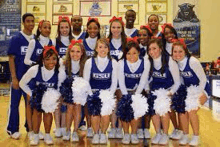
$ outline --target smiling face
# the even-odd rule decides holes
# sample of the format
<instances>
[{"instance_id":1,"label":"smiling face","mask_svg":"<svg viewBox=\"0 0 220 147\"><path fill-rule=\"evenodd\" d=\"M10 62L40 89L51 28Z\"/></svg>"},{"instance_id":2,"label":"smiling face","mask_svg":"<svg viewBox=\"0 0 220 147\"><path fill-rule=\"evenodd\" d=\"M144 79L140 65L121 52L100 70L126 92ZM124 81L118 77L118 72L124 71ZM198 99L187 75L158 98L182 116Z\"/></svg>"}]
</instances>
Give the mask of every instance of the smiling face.
<instances>
[{"instance_id":1,"label":"smiling face","mask_svg":"<svg viewBox=\"0 0 220 147\"><path fill-rule=\"evenodd\" d=\"M24 29L25 29L30 32L32 32L34 28L35 24L34 19L35 18L31 16L27 16L25 19L24 23L23 21Z\"/></svg>"},{"instance_id":2,"label":"smiling face","mask_svg":"<svg viewBox=\"0 0 220 147\"><path fill-rule=\"evenodd\" d=\"M71 20L73 28L74 29L81 29L82 23L83 21L81 17L79 16L75 16L71 19L72 21Z\"/></svg>"},{"instance_id":3,"label":"smiling face","mask_svg":"<svg viewBox=\"0 0 220 147\"><path fill-rule=\"evenodd\" d=\"M49 36L51 32L51 26L50 22L46 21L45 22L44 21L42 25L39 29L39 31L40 31L42 36L46 37L50 37Z\"/></svg>"},{"instance_id":4,"label":"smiling face","mask_svg":"<svg viewBox=\"0 0 220 147\"><path fill-rule=\"evenodd\" d=\"M95 22L91 22L88 27L87 30L88 33L91 38L93 38L97 37L99 30L99 28Z\"/></svg>"},{"instance_id":5,"label":"smiling face","mask_svg":"<svg viewBox=\"0 0 220 147\"><path fill-rule=\"evenodd\" d=\"M48 57L45 57L43 60L44 65L47 70L51 70L56 66L57 62L57 57L55 53L50 56Z\"/></svg>"},{"instance_id":6,"label":"smiling face","mask_svg":"<svg viewBox=\"0 0 220 147\"><path fill-rule=\"evenodd\" d=\"M70 27L68 22L60 22L60 26L59 31L60 29L60 34L63 36L68 36L70 31Z\"/></svg>"},{"instance_id":7,"label":"smiling face","mask_svg":"<svg viewBox=\"0 0 220 147\"><path fill-rule=\"evenodd\" d=\"M173 51L172 55L173 59L177 61L181 61L185 58L186 54L185 51L182 46L178 45L176 45L173 47Z\"/></svg>"},{"instance_id":8,"label":"smiling face","mask_svg":"<svg viewBox=\"0 0 220 147\"><path fill-rule=\"evenodd\" d=\"M145 29L141 29L140 31L139 29L138 35L138 39L141 44L145 46L147 45L149 38L147 31Z\"/></svg>"},{"instance_id":9,"label":"smiling face","mask_svg":"<svg viewBox=\"0 0 220 147\"><path fill-rule=\"evenodd\" d=\"M136 20L136 14L135 13L131 11L127 11L125 15L126 23L126 27L133 28L135 20Z\"/></svg>"},{"instance_id":10,"label":"smiling face","mask_svg":"<svg viewBox=\"0 0 220 147\"><path fill-rule=\"evenodd\" d=\"M79 61L81 57L83 54L83 53L80 47L76 45L74 45L70 50L69 54L70 52L70 56L71 60L78 61Z\"/></svg>"},{"instance_id":11,"label":"smiling face","mask_svg":"<svg viewBox=\"0 0 220 147\"><path fill-rule=\"evenodd\" d=\"M172 41L173 38L174 40L175 36L175 35L170 28L166 27L164 30L164 35L167 42L171 43Z\"/></svg>"},{"instance_id":12,"label":"smiling face","mask_svg":"<svg viewBox=\"0 0 220 147\"><path fill-rule=\"evenodd\" d=\"M105 43L99 42L97 46L96 51L98 56L103 58L107 56L109 51L109 49L107 45Z\"/></svg>"},{"instance_id":13,"label":"smiling face","mask_svg":"<svg viewBox=\"0 0 220 147\"><path fill-rule=\"evenodd\" d=\"M120 38L122 30L122 27L120 23L116 21L114 21L113 23L112 21L111 27L111 31L113 39L114 38Z\"/></svg>"},{"instance_id":14,"label":"smiling face","mask_svg":"<svg viewBox=\"0 0 220 147\"><path fill-rule=\"evenodd\" d=\"M139 54L138 50L134 47L133 47L127 52L126 57L126 58L130 63L134 63L137 62L138 58L139 58Z\"/></svg>"},{"instance_id":15,"label":"smiling face","mask_svg":"<svg viewBox=\"0 0 220 147\"><path fill-rule=\"evenodd\" d=\"M151 29L154 30L158 30L159 22L158 17L153 15L154 16L150 16L149 20L148 18L148 23Z\"/></svg>"},{"instance_id":16,"label":"smiling face","mask_svg":"<svg viewBox=\"0 0 220 147\"><path fill-rule=\"evenodd\" d=\"M162 51L161 47L160 49L157 43L151 43L148 50L148 54L154 59L158 59L156 58L160 57Z\"/></svg>"}]
</instances>

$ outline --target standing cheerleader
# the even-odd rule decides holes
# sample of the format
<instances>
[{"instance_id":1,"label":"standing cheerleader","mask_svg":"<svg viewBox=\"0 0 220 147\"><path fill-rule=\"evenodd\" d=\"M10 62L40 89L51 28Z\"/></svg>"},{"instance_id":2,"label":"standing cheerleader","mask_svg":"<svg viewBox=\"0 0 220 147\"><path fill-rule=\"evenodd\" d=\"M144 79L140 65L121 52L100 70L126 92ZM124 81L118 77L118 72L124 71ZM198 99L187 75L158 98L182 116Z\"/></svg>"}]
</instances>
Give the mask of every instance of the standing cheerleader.
<instances>
[{"instance_id":1,"label":"standing cheerleader","mask_svg":"<svg viewBox=\"0 0 220 147\"><path fill-rule=\"evenodd\" d=\"M183 80L184 86L186 86L186 90L185 95L181 94L183 101L182 103L177 103L178 108L180 108L181 115L180 119L184 134L180 140L179 139L180 144L186 144L188 143L189 121L192 127L193 133L193 135L191 141L190 140L189 145L196 146L199 144L199 119L197 113L199 109L200 104L203 105L207 100L207 99L210 95L210 87L203 69L199 61L195 58L191 56L184 42L184 40L179 40L173 44L172 55L174 59L178 62L180 73ZM182 104L184 105L179 105Z\"/></svg>"},{"instance_id":2,"label":"standing cheerleader","mask_svg":"<svg viewBox=\"0 0 220 147\"><path fill-rule=\"evenodd\" d=\"M84 48L82 44L82 40L72 40L70 44L66 53L66 59L65 63L66 69L66 77L67 77L63 84L61 90L64 86L65 87L69 90L72 91L72 81L74 81L74 78L79 76L82 77L83 70L86 57L85 49ZM68 103L67 104L66 123L67 128L67 132L65 136L63 136L63 140L70 140L71 131L70 127L71 128L72 121L74 120L74 129L72 135L72 141L74 142L79 141L79 138L77 132L79 125L81 117L81 104L77 103L72 97L72 93L71 91L69 95L65 95L68 93L65 91L64 92L64 102ZM65 83L71 83L66 85L65 84ZM79 84L81 83L76 83ZM62 94L62 89L61 92Z\"/></svg>"},{"instance_id":3,"label":"standing cheerleader","mask_svg":"<svg viewBox=\"0 0 220 147\"><path fill-rule=\"evenodd\" d=\"M148 24L150 28L152 31L153 37L156 38L161 39L162 38L162 34L159 30L158 28L159 24L159 19L158 15L154 14L151 14L148 18Z\"/></svg>"},{"instance_id":4,"label":"standing cheerleader","mask_svg":"<svg viewBox=\"0 0 220 147\"><path fill-rule=\"evenodd\" d=\"M34 38L34 34L33 36L32 31L34 28L34 18L33 14L27 13L22 16L22 18L24 29L16 36L12 37L9 47L8 52L9 60L9 64L12 81L12 84L10 98L10 102L9 117L7 129L8 134L14 139L18 139L20 137L19 128L19 112L18 110L21 97L23 95L25 100L26 108L26 122L25 126L28 133L29 138L32 133L31 113L31 109L29 104L28 104L30 99L28 99L26 95L19 86L19 82L22 77L28 69L27 65L24 64L24 60L27 48L30 41L30 40Z\"/></svg>"},{"instance_id":5,"label":"standing cheerleader","mask_svg":"<svg viewBox=\"0 0 220 147\"><path fill-rule=\"evenodd\" d=\"M132 145L133 144L138 144L139 142L137 135L138 118L133 118L136 116L129 118L127 118L131 115L134 115L135 111L136 111L134 107L131 108L130 100L131 101L137 101L137 97L132 98L127 95L133 95L135 92L140 80L142 74L144 70L144 60L143 58L139 58L140 50L138 43L133 40L133 39L129 41L128 42L125 49L124 59L119 61L119 72L118 70L119 83L120 89L123 95L119 102L118 107L117 113L122 121L122 123L124 131L124 136L122 140L123 145L124 144L129 144L131 140ZM146 110L141 110L141 104L144 104L144 103L139 102L138 109L139 113L141 112L139 111L144 111L142 115L143 116L146 112L147 110L147 105L145 108ZM145 102L145 106L147 102L146 98L143 98L142 101L146 101ZM129 133L129 126L131 126L131 136ZM129 109L132 109L133 113L131 114L129 113ZM129 106L124 107L127 102ZM127 112L128 117L123 116L125 116Z\"/></svg>"},{"instance_id":6,"label":"standing cheerleader","mask_svg":"<svg viewBox=\"0 0 220 147\"><path fill-rule=\"evenodd\" d=\"M123 22L121 17L116 17L114 16L110 21L110 33L108 37L110 44L110 53L111 57L115 59L117 61L122 58L126 43L126 36L124 30L124 22ZM111 117L111 128L108 134L108 137L111 138L122 138L123 136L123 134L121 126L121 122L119 120L118 123L118 128L116 128L117 118L117 117L114 110ZM119 89L117 89L115 94L118 100L121 98L121 93Z\"/></svg>"},{"instance_id":7,"label":"standing cheerleader","mask_svg":"<svg viewBox=\"0 0 220 147\"><path fill-rule=\"evenodd\" d=\"M94 57L91 58L87 60L84 69L84 73L83 75L85 80L89 81L91 88L93 92L93 96L89 98L88 97L87 103L90 115L91 115L92 128L93 128L95 134L94 135L92 141L93 144L106 144L108 140L106 136L106 131L109 126L110 118L110 116L115 106L114 94L117 86L117 62L113 59L111 58L109 44L107 39L98 39L96 47ZM101 135L99 135L99 128L101 128Z\"/></svg>"},{"instance_id":8,"label":"standing cheerleader","mask_svg":"<svg viewBox=\"0 0 220 147\"><path fill-rule=\"evenodd\" d=\"M61 58L65 56L67 48L70 43L71 40L73 39L71 31L71 27L70 22L68 17L65 17L59 16L57 31L57 38L53 41L54 47L55 45L57 52L58 50L58 54ZM66 125L66 121L65 123L66 117L65 119L66 114L66 110L67 106L65 104L61 103L61 105L59 105L58 109L55 110L54 116L56 128L55 133L55 137L60 137L65 135Z\"/></svg>"},{"instance_id":9,"label":"standing cheerleader","mask_svg":"<svg viewBox=\"0 0 220 147\"><path fill-rule=\"evenodd\" d=\"M149 108L148 112L152 117L153 124L155 128L156 134L152 139L152 143L155 144L159 144L163 145L167 144L169 139L168 135L169 121L170 121L168 112L170 111L170 107L171 97L176 91L178 88L180 84L180 78L178 70L178 67L175 61L173 61L171 57L165 55L164 52L161 40L157 39L153 39L149 41L148 51L149 59L151 65L150 68L149 76L150 80L150 95L148 99ZM163 130L163 134L161 134L161 123L162 121ZM145 81L149 80L147 79L149 78L145 77ZM144 73L143 76L145 76Z\"/></svg>"},{"instance_id":10,"label":"standing cheerleader","mask_svg":"<svg viewBox=\"0 0 220 147\"><path fill-rule=\"evenodd\" d=\"M82 29L83 20L81 16L75 15L71 18L72 30L73 30L72 34L73 36L76 40L83 39L85 38L85 34L86 34Z\"/></svg>"},{"instance_id":11,"label":"standing cheerleader","mask_svg":"<svg viewBox=\"0 0 220 147\"><path fill-rule=\"evenodd\" d=\"M85 47L87 57L90 57L94 55L96 43L97 41L100 37L100 25L97 18L91 18L89 17L87 24L87 28L85 38L83 41L84 49Z\"/></svg>"},{"instance_id":12,"label":"standing cheerleader","mask_svg":"<svg viewBox=\"0 0 220 147\"><path fill-rule=\"evenodd\" d=\"M134 23L136 19L136 12L134 10L130 9L131 10L127 10L125 13L126 24L125 33L127 37L131 37L132 38L137 36L138 34L138 30L134 27Z\"/></svg>"},{"instance_id":13,"label":"standing cheerleader","mask_svg":"<svg viewBox=\"0 0 220 147\"><path fill-rule=\"evenodd\" d=\"M58 101L60 97L60 93L56 90L59 84L62 80L58 78L58 66L59 68L58 59L58 54L54 46L45 46L42 54L41 55L41 59L38 64L30 68L22 78L19 84L20 86L31 98L30 102L33 109L33 114L32 118L33 124L33 128L34 134L31 141L30 140L30 145L37 145L39 142L39 137L38 132L39 134L40 125L42 117L42 112L43 114L43 119L45 130L45 135L44 140L46 144L53 144L53 141L50 135L51 125L52 127L52 121L53 119L52 114L55 110L58 104L57 100ZM32 85L31 87L29 84L30 80ZM64 71L63 72L65 75Z\"/></svg>"}]
</instances>

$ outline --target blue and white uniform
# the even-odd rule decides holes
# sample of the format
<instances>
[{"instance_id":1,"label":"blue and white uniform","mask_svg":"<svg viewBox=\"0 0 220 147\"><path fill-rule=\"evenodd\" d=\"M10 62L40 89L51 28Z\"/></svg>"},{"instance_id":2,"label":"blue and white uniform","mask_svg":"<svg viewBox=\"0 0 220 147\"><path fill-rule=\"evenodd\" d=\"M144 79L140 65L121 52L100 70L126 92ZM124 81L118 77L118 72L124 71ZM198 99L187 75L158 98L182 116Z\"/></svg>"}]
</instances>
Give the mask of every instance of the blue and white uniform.
<instances>
[{"instance_id":1,"label":"blue and white uniform","mask_svg":"<svg viewBox=\"0 0 220 147\"><path fill-rule=\"evenodd\" d=\"M77 40L82 39L83 40L85 38L86 32L82 31L79 35L76 35L72 33L72 34L76 41Z\"/></svg>"},{"instance_id":2,"label":"blue and white uniform","mask_svg":"<svg viewBox=\"0 0 220 147\"><path fill-rule=\"evenodd\" d=\"M131 37L132 38L138 36L138 30L135 28L130 29L126 28L125 29L125 33L127 37Z\"/></svg>"},{"instance_id":3,"label":"blue and white uniform","mask_svg":"<svg viewBox=\"0 0 220 147\"><path fill-rule=\"evenodd\" d=\"M42 54L43 48L44 46L53 45L52 42L52 40L47 37L45 37L41 35L40 35L38 40L34 39L30 41L28 48L27 53L25 57L24 62L27 65L32 65L32 64L37 62L38 61L41 54Z\"/></svg>"},{"instance_id":4,"label":"blue and white uniform","mask_svg":"<svg viewBox=\"0 0 220 147\"><path fill-rule=\"evenodd\" d=\"M170 43L166 42L165 51L168 55L171 55L172 53L172 47L173 43Z\"/></svg>"},{"instance_id":5,"label":"blue and white uniform","mask_svg":"<svg viewBox=\"0 0 220 147\"><path fill-rule=\"evenodd\" d=\"M122 45L122 43L121 38L117 39L112 38L110 42L110 53L111 57L115 59L117 61L123 56Z\"/></svg>"},{"instance_id":6,"label":"blue and white uniform","mask_svg":"<svg viewBox=\"0 0 220 147\"><path fill-rule=\"evenodd\" d=\"M146 55L144 54L147 54L147 46L143 46L142 44L139 44L140 49L140 53L139 57L142 58Z\"/></svg>"},{"instance_id":7,"label":"blue and white uniform","mask_svg":"<svg viewBox=\"0 0 220 147\"><path fill-rule=\"evenodd\" d=\"M89 37L85 39L84 38L83 43L86 53L87 57L92 57L94 54L94 52L96 44L98 37L92 38Z\"/></svg>"},{"instance_id":8,"label":"blue and white uniform","mask_svg":"<svg viewBox=\"0 0 220 147\"><path fill-rule=\"evenodd\" d=\"M70 43L69 38L69 36L61 36L61 40L59 41L57 37L53 42L53 46L54 45L58 53L58 54L61 58L66 55L66 52L68 47Z\"/></svg>"},{"instance_id":9,"label":"blue and white uniform","mask_svg":"<svg viewBox=\"0 0 220 147\"><path fill-rule=\"evenodd\" d=\"M34 34L29 36L25 34L21 30L17 36L13 36L11 40L10 41L8 52L8 55L10 55L14 56L15 70L18 81L20 81L23 75L24 75L28 68L28 66L24 64L24 60L28 46L30 40L34 38ZM12 85L10 90L11 94L10 93L11 99L9 113L7 129L8 134L12 134L19 131L19 111L18 109L21 97L23 95L26 102L26 95L20 88L17 90L13 89ZM27 125L25 125L26 127L26 129L28 129Z\"/></svg>"}]
</instances>

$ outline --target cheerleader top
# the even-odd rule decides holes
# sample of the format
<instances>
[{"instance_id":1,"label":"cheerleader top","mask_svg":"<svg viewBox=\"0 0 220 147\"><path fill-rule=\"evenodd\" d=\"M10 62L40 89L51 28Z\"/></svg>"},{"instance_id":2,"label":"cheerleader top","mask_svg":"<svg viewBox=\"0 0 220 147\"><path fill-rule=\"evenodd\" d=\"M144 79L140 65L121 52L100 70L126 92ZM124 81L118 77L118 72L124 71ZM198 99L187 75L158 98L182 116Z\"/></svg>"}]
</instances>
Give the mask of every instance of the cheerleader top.
<instances>
[{"instance_id":1,"label":"cheerleader top","mask_svg":"<svg viewBox=\"0 0 220 147\"><path fill-rule=\"evenodd\" d=\"M47 37L42 36L41 34L39 37L39 40L33 39L31 40L28 46L28 49L25 57L24 62L26 65L31 65L37 61L39 56L41 55L42 51L44 46L51 45L52 45L52 41Z\"/></svg>"},{"instance_id":2,"label":"cheerleader top","mask_svg":"<svg viewBox=\"0 0 220 147\"><path fill-rule=\"evenodd\" d=\"M147 51L147 46L143 46L140 42L139 46L140 48L140 53L139 57L142 57L140 58L144 57Z\"/></svg>"},{"instance_id":3,"label":"cheerleader top","mask_svg":"<svg viewBox=\"0 0 220 147\"><path fill-rule=\"evenodd\" d=\"M58 43L59 41L57 37L54 41L53 39L53 44L55 47L58 53L58 54L61 58L66 55L66 52L68 47L70 43L69 38L69 36L61 36L60 43Z\"/></svg>"},{"instance_id":4,"label":"cheerleader top","mask_svg":"<svg viewBox=\"0 0 220 147\"><path fill-rule=\"evenodd\" d=\"M120 89L123 95L129 94L128 93L127 91L131 91L136 90L140 81L140 79L144 70L144 59L138 59L135 63L131 63L127 60L123 59L124 60L120 60L118 64L118 78Z\"/></svg>"},{"instance_id":5,"label":"cheerleader top","mask_svg":"<svg viewBox=\"0 0 220 147\"><path fill-rule=\"evenodd\" d=\"M77 61L71 60L71 75L74 79L74 77L79 77L80 64L79 61ZM60 62L60 66L64 66L60 69L65 70L65 73L67 74L63 75L64 76L60 78L65 79L66 79L66 78L68 75L67 71L67 67L65 67L64 62L64 61L61 57Z\"/></svg>"},{"instance_id":6,"label":"cheerleader top","mask_svg":"<svg viewBox=\"0 0 220 147\"><path fill-rule=\"evenodd\" d=\"M135 28L130 29L126 28L125 29L125 33L127 37L131 37L132 38L138 36L138 30Z\"/></svg>"},{"instance_id":7,"label":"cheerleader top","mask_svg":"<svg viewBox=\"0 0 220 147\"><path fill-rule=\"evenodd\" d=\"M150 85L151 90L157 89L160 88L169 88L170 92L173 94L176 92L180 85L180 75L178 70L178 66L176 62L169 56L167 56L168 60L169 60L167 65L165 66L165 70L163 74L160 71L160 70L162 66L161 56L156 59L153 59L153 72L150 76L149 74L149 78L143 72L143 82L146 83L148 82L144 82L149 80L147 79L150 79L149 82L151 86ZM146 85L143 86L143 87L145 86L145 90L149 90L150 89L146 89ZM148 69L149 71L151 70L149 69ZM141 92L140 90L139 92ZM141 79L142 81L142 78Z\"/></svg>"},{"instance_id":8,"label":"cheerleader top","mask_svg":"<svg viewBox=\"0 0 220 147\"><path fill-rule=\"evenodd\" d=\"M122 43L121 38L117 39L112 38L110 42L110 55L117 61L121 58L123 54L122 47Z\"/></svg>"},{"instance_id":9,"label":"cheerleader top","mask_svg":"<svg viewBox=\"0 0 220 147\"><path fill-rule=\"evenodd\" d=\"M114 93L117 87L117 62L113 59L111 60L107 58L109 57L102 58L98 56L95 58L93 57L87 60L85 64L83 74L83 78L89 82L92 89L95 90L99 89L104 89L108 88L112 94L113 93ZM104 84L101 82L105 82L106 85L102 85ZM92 94L92 91L90 91L90 94ZM107 83L106 81L108 81ZM108 87L109 85L109 89ZM112 80L109 80L110 79ZM100 86L101 85L103 86Z\"/></svg>"},{"instance_id":10,"label":"cheerleader top","mask_svg":"<svg viewBox=\"0 0 220 147\"><path fill-rule=\"evenodd\" d=\"M86 32L82 31L81 32L79 35L76 35L72 33L73 36L76 40L83 39L85 38Z\"/></svg>"},{"instance_id":11,"label":"cheerleader top","mask_svg":"<svg viewBox=\"0 0 220 147\"><path fill-rule=\"evenodd\" d=\"M46 66L39 67L39 65L35 65L30 68L29 69L24 75L21 80L20 79L19 85L24 92L30 96L32 96L32 91L29 85L30 80L32 82L31 84L35 83L34 87L35 86L36 86L40 83L44 84L48 87L52 87L57 89L57 87L64 81L58 77L63 77L57 74L59 74L60 74L64 75L65 73L65 71L59 70L59 72L57 71L55 71L55 66L52 70L48 70L44 67Z\"/></svg>"},{"instance_id":12,"label":"cheerleader top","mask_svg":"<svg viewBox=\"0 0 220 147\"><path fill-rule=\"evenodd\" d=\"M171 55L172 53L172 47L173 43L170 43L166 42L166 46L165 50L167 54L168 52L168 55Z\"/></svg>"},{"instance_id":13,"label":"cheerleader top","mask_svg":"<svg viewBox=\"0 0 220 147\"><path fill-rule=\"evenodd\" d=\"M94 54L94 52L96 44L98 37L93 38L89 37L85 39L84 38L83 43L86 53L87 57L92 57Z\"/></svg>"},{"instance_id":14,"label":"cheerleader top","mask_svg":"<svg viewBox=\"0 0 220 147\"><path fill-rule=\"evenodd\" d=\"M188 87L191 85L198 85L200 89L200 90L204 90L206 86L207 80L206 76L202 67L200 63L196 58L191 56L190 58L186 57L181 61L178 62L178 65L180 70L180 74L183 79L184 84Z\"/></svg>"}]
</instances>

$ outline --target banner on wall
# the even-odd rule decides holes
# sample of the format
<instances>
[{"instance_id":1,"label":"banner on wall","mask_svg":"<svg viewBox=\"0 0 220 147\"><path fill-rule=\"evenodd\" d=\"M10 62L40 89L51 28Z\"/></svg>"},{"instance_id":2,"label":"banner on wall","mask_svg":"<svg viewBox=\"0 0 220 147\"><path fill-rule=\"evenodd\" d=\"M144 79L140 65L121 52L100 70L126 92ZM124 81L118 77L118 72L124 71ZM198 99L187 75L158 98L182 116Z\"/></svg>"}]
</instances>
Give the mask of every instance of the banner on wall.
<instances>
[{"instance_id":1,"label":"banner on wall","mask_svg":"<svg viewBox=\"0 0 220 147\"><path fill-rule=\"evenodd\" d=\"M173 2L174 6L173 11L174 9L174 15L173 24L177 32L179 38L184 38L186 43L187 47L193 56L200 57L200 21L198 17L198 1L200 0L174 0Z\"/></svg>"},{"instance_id":2,"label":"banner on wall","mask_svg":"<svg viewBox=\"0 0 220 147\"><path fill-rule=\"evenodd\" d=\"M21 9L20 0L0 0L0 56L6 56L9 44L9 40L10 40L12 36L19 32L21 27Z\"/></svg>"}]
</instances>

